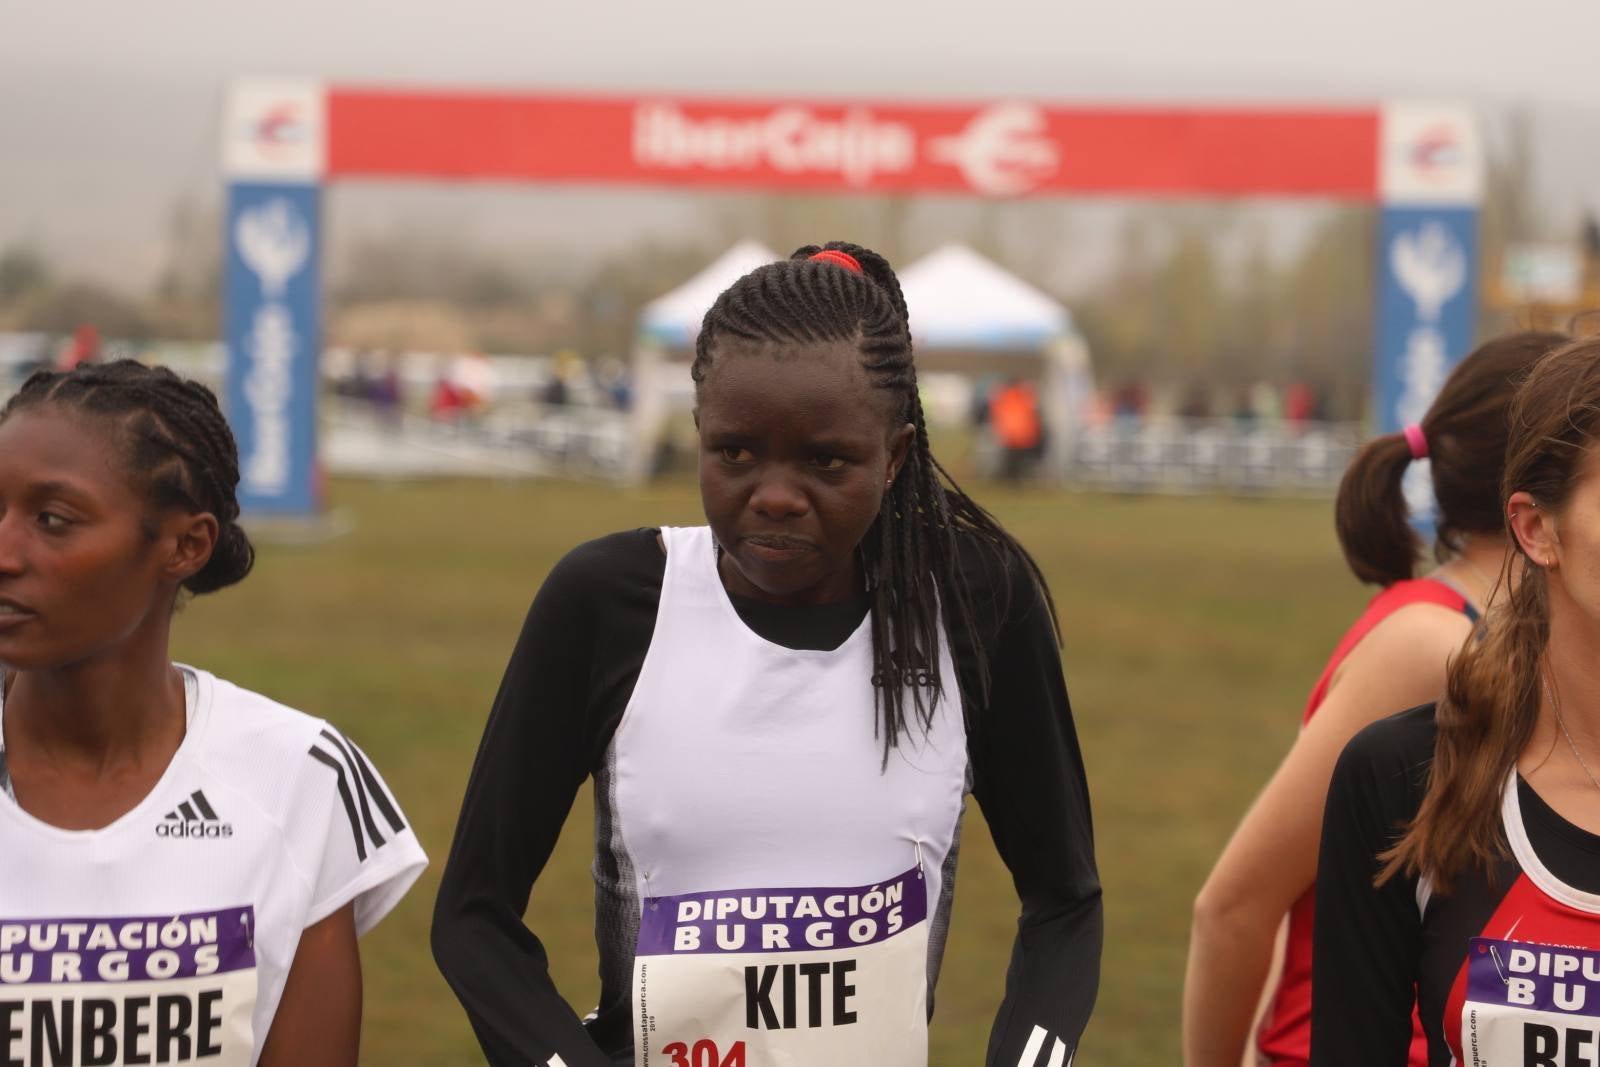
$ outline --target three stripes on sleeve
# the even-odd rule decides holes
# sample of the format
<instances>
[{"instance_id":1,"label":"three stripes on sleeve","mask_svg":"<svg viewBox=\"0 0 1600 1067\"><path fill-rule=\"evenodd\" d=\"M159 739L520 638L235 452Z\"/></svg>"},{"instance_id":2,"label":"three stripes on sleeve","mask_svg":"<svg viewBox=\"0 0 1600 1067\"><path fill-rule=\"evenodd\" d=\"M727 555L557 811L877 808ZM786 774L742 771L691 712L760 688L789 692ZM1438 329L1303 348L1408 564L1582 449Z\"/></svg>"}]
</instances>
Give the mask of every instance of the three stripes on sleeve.
<instances>
[{"instance_id":1,"label":"three stripes on sleeve","mask_svg":"<svg viewBox=\"0 0 1600 1067\"><path fill-rule=\"evenodd\" d=\"M330 768L336 776L338 793L349 822L359 860L366 861L369 847L374 851L383 847L388 841L378 819L374 817L374 807L392 836L398 834L407 827L393 799L377 776L365 754L351 741L326 726L309 751L311 757Z\"/></svg>"},{"instance_id":2,"label":"three stripes on sleeve","mask_svg":"<svg viewBox=\"0 0 1600 1067\"><path fill-rule=\"evenodd\" d=\"M1047 1060L1041 1058L1046 1041L1051 1039L1051 1035L1042 1027L1034 1026L1031 1033L1017 1062L1016 1067L1071 1067L1072 1059L1065 1044L1058 1038L1053 1039Z\"/></svg>"}]
</instances>

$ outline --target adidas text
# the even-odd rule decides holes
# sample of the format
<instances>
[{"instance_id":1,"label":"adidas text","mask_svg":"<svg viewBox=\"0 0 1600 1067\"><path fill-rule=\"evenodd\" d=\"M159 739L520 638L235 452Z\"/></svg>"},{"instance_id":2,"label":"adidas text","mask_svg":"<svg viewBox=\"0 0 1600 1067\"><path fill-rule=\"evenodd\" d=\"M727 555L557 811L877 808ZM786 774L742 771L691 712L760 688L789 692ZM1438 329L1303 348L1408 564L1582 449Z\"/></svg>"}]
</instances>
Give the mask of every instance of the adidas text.
<instances>
[{"instance_id":1,"label":"adidas text","mask_svg":"<svg viewBox=\"0 0 1600 1067\"><path fill-rule=\"evenodd\" d=\"M190 797L168 813L156 829L158 836L169 838L199 839L232 837L232 825L222 822L202 791L197 789Z\"/></svg>"},{"instance_id":2,"label":"adidas text","mask_svg":"<svg viewBox=\"0 0 1600 1067\"><path fill-rule=\"evenodd\" d=\"M233 836L232 824L220 823L186 822L163 822L157 826L156 831L159 836L166 838L227 838Z\"/></svg>"}]
</instances>

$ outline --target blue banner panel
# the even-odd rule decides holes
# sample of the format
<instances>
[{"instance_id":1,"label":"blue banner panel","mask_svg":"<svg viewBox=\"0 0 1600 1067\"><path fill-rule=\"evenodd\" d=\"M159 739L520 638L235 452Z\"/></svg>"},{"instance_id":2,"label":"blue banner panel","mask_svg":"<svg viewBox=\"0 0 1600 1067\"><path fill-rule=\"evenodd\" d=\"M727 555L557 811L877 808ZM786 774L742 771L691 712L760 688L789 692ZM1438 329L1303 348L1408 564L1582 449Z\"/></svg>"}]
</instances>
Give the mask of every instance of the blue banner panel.
<instances>
[{"instance_id":1,"label":"blue banner panel","mask_svg":"<svg viewBox=\"0 0 1600 1067\"><path fill-rule=\"evenodd\" d=\"M1476 323L1478 282L1477 210L1469 208L1388 207L1382 210L1379 231L1379 285L1377 327L1377 431L1392 432L1421 419L1452 368L1472 347Z\"/></svg>"},{"instance_id":2,"label":"blue banner panel","mask_svg":"<svg viewBox=\"0 0 1600 1067\"><path fill-rule=\"evenodd\" d=\"M240 504L246 513L313 514L318 508L316 469L316 427L318 368L321 350L320 187L312 184L234 183L228 188L226 225L225 330L227 345L226 400L228 415L240 447Z\"/></svg>"},{"instance_id":3,"label":"blue banner panel","mask_svg":"<svg viewBox=\"0 0 1600 1067\"><path fill-rule=\"evenodd\" d=\"M1452 369L1472 349L1478 308L1478 212L1474 207L1383 207L1379 222L1378 271L1379 285L1376 327L1376 432L1389 434L1421 420ZM1433 501L1426 463L1416 463L1407 474L1406 496L1419 526L1431 528Z\"/></svg>"}]
</instances>

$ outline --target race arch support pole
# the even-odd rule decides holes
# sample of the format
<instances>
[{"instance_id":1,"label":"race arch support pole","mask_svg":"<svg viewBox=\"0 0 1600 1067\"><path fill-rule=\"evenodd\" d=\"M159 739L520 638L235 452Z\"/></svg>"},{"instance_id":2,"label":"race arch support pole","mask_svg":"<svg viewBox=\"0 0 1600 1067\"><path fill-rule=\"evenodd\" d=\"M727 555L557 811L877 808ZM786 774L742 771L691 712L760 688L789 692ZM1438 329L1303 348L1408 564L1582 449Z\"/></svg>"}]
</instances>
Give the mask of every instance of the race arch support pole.
<instances>
[{"instance_id":1,"label":"race arch support pole","mask_svg":"<svg viewBox=\"0 0 1600 1067\"><path fill-rule=\"evenodd\" d=\"M1483 152L1477 128L1469 109L1451 106L1396 104L1384 107L1380 122L1379 185L1380 208L1376 246L1378 283L1374 373L1375 427L1378 433L1394 432L1421 420L1452 369L1472 348L1478 311L1479 238L1478 219L1483 177ZM1429 532L1435 507L1426 463L1414 463L1407 474L1406 495L1416 525Z\"/></svg>"},{"instance_id":2,"label":"race arch support pole","mask_svg":"<svg viewBox=\"0 0 1600 1067\"><path fill-rule=\"evenodd\" d=\"M253 83L235 85L225 109L224 170L228 178L225 224L224 335L226 340L225 405L240 451L240 505L246 514L309 518L322 509L317 456L317 398L322 341L320 256L321 182L325 154L323 94L319 86L303 83Z\"/></svg>"},{"instance_id":3,"label":"race arch support pole","mask_svg":"<svg viewBox=\"0 0 1600 1067\"><path fill-rule=\"evenodd\" d=\"M1379 432L1393 432L1420 421L1452 368L1472 347L1477 309L1478 213L1476 208L1386 206L1380 211L1378 247L1383 260L1379 267L1377 412Z\"/></svg>"}]
</instances>

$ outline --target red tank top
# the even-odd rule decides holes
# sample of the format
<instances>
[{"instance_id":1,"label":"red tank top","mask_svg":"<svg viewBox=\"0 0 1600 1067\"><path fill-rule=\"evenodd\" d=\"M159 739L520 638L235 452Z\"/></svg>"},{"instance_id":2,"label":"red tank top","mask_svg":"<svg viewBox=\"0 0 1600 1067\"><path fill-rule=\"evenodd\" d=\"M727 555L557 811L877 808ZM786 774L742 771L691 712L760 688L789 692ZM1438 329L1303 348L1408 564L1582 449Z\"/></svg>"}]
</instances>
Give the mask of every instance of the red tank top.
<instances>
[{"instance_id":1,"label":"red tank top","mask_svg":"<svg viewBox=\"0 0 1600 1067\"><path fill-rule=\"evenodd\" d=\"M1594 1046L1600 1026L1600 908L1600 897L1562 882L1536 854L1521 815L1518 775L1509 774L1502 802L1502 824L1518 872L1490 919L1470 941L1444 1007L1443 1035L1456 1063L1578 1064L1592 1061Z\"/></svg>"},{"instance_id":2,"label":"red tank top","mask_svg":"<svg viewBox=\"0 0 1600 1067\"><path fill-rule=\"evenodd\" d=\"M1304 1067L1309 1063L1310 1039L1314 889L1308 889L1291 908L1282 974L1256 1037L1261 1055L1274 1067ZM1435 578L1399 581L1379 592L1340 641L1310 695L1301 724L1309 721L1326 697L1333 676L1352 650L1380 623L1402 607L1419 603L1435 604L1474 616L1471 606L1462 594ZM1427 1067L1427 1047L1420 1025L1415 1022L1410 1058L1411 1067Z\"/></svg>"}]
</instances>

